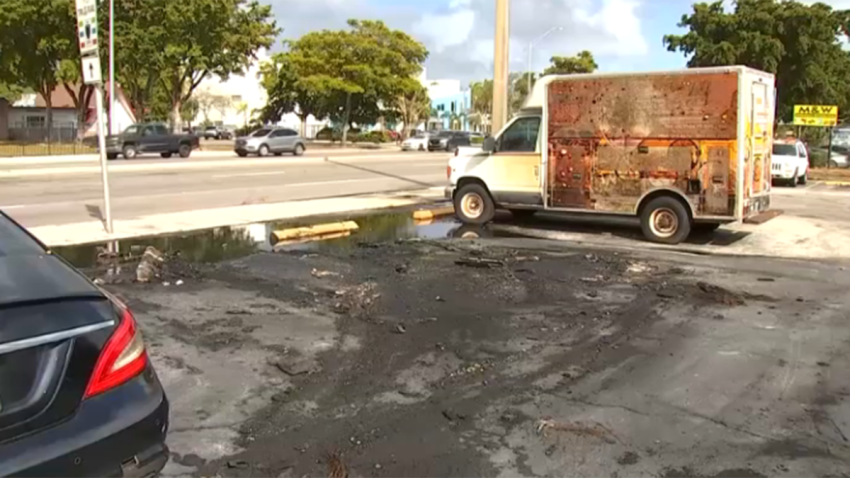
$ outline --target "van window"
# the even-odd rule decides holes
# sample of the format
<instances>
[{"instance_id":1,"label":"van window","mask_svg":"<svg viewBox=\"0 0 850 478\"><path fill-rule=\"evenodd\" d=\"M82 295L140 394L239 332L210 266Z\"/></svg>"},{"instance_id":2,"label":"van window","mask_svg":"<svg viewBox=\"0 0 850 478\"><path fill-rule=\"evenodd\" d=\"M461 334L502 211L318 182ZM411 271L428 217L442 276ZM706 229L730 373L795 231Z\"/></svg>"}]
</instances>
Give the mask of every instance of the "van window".
<instances>
[{"instance_id":1,"label":"van window","mask_svg":"<svg viewBox=\"0 0 850 478\"><path fill-rule=\"evenodd\" d=\"M541 120L540 117L526 117L517 119L500 137L497 152L535 152L537 144Z\"/></svg>"}]
</instances>

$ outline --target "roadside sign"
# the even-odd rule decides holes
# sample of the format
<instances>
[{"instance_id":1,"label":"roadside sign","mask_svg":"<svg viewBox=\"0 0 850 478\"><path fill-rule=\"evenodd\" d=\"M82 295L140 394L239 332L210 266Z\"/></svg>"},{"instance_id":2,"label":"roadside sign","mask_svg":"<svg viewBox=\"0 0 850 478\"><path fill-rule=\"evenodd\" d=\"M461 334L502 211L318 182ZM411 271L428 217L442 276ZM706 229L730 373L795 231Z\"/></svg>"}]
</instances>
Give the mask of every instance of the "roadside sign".
<instances>
[{"instance_id":1,"label":"roadside sign","mask_svg":"<svg viewBox=\"0 0 850 478\"><path fill-rule=\"evenodd\" d=\"M98 33L97 10L97 4L96 0L76 0L77 30L78 28L78 41L81 55L98 54Z\"/></svg>"},{"instance_id":2,"label":"roadside sign","mask_svg":"<svg viewBox=\"0 0 850 478\"><path fill-rule=\"evenodd\" d=\"M793 124L805 126L822 126L829 127L836 126L838 122L838 106L834 105L794 105L794 111Z\"/></svg>"},{"instance_id":3,"label":"roadside sign","mask_svg":"<svg viewBox=\"0 0 850 478\"><path fill-rule=\"evenodd\" d=\"M82 70L84 83L88 85L95 84L99 84L102 82L101 65L99 56L82 57Z\"/></svg>"}]
</instances>

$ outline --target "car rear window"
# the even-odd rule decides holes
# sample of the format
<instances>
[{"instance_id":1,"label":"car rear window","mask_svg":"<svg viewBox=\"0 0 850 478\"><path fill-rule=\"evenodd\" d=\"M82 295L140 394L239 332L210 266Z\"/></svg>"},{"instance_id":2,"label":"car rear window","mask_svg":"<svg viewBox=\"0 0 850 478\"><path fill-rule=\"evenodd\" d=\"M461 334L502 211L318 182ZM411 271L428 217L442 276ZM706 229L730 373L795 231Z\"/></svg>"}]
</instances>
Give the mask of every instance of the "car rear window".
<instances>
[{"instance_id":1,"label":"car rear window","mask_svg":"<svg viewBox=\"0 0 850 478\"><path fill-rule=\"evenodd\" d=\"M797 154L796 146L793 144L774 144L773 149L773 154L775 155L792 156L796 156Z\"/></svg>"},{"instance_id":2,"label":"car rear window","mask_svg":"<svg viewBox=\"0 0 850 478\"><path fill-rule=\"evenodd\" d=\"M43 248L25 232L5 216L0 213L0 257L5 256L40 254L44 253Z\"/></svg>"}]
</instances>

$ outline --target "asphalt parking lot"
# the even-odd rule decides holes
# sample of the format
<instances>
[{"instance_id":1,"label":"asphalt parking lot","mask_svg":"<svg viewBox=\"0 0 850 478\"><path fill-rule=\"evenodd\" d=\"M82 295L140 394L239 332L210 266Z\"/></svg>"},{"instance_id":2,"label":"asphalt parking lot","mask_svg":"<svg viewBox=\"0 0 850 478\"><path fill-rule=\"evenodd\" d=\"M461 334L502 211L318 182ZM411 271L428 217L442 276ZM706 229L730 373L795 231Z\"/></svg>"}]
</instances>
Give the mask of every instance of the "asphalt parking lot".
<instances>
[{"instance_id":1,"label":"asphalt parking lot","mask_svg":"<svg viewBox=\"0 0 850 478\"><path fill-rule=\"evenodd\" d=\"M848 355L850 302L847 248L850 190L815 185L802 189L775 189L774 205L786 213L762 226L735 226L676 250L655 249L632 237L632 227L540 220L531 224L497 224L542 231L550 238L496 237L477 241L451 240L348 241L343 244L260 253L209 264L192 264L170 255L157 282L134 284L132 262L116 275L104 276L108 263L88 271L129 302L144 331L151 357L172 402L172 426L168 441L173 454L164 476L320 476L347 471L350 476L562 476L565 469L575 476L839 476L850 467L850 359Z\"/></svg>"}]
</instances>

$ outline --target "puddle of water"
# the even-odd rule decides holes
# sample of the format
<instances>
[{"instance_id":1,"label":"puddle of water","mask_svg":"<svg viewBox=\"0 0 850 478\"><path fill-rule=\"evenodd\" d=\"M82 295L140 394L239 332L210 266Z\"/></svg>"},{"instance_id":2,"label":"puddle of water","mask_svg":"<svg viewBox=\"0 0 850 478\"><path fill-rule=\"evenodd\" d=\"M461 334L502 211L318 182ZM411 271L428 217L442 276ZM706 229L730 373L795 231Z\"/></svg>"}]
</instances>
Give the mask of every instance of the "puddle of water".
<instances>
[{"instance_id":1,"label":"puddle of water","mask_svg":"<svg viewBox=\"0 0 850 478\"><path fill-rule=\"evenodd\" d=\"M104 243L52 248L53 252L63 257L77 267L90 268L98 265L98 256L110 247L123 257L140 256L149 245L165 253L172 254L179 252L186 261L197 263L210 263L242 257L261 251L274 251L276 246L270 240L272 231L281 229L316 224L303 222L275 222L216 228L181 234L146 237L117 241L110 245ZM440 238L455 237L459 226L452 217L438 219L432 222L418 222L413 220L410 212L399 212L368 215L354 218L328 218L317 222L334 222L340 220L355 220L360 228L349 234L325 240L286 245L278 249L287 250L300 249L323 250L352 248L363 242L381 242L412 238Z\"/></svg>"}]
</instances>

